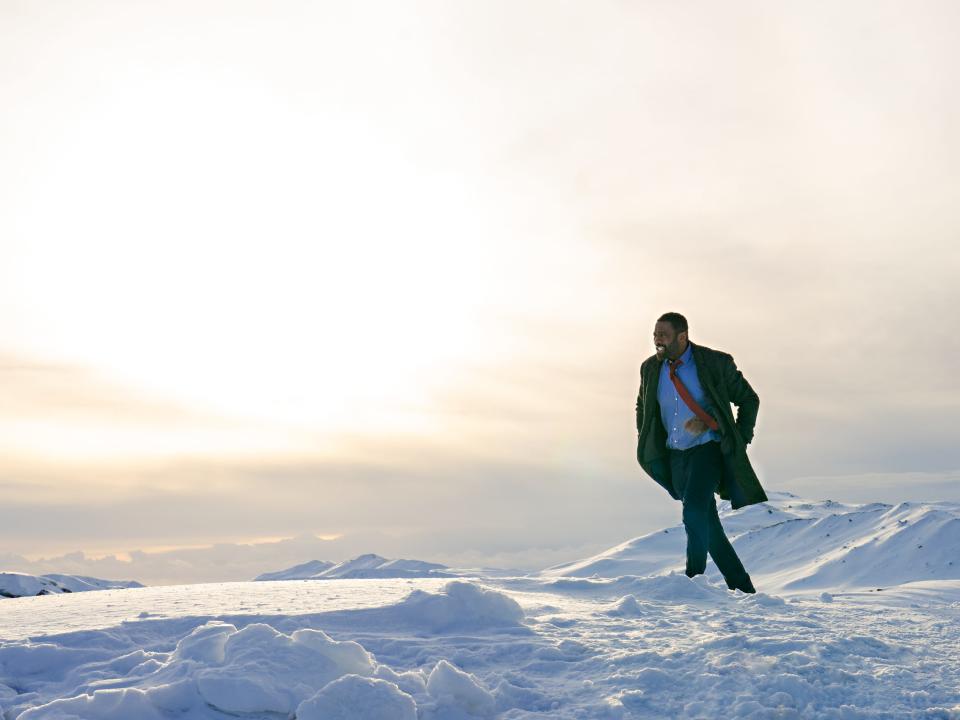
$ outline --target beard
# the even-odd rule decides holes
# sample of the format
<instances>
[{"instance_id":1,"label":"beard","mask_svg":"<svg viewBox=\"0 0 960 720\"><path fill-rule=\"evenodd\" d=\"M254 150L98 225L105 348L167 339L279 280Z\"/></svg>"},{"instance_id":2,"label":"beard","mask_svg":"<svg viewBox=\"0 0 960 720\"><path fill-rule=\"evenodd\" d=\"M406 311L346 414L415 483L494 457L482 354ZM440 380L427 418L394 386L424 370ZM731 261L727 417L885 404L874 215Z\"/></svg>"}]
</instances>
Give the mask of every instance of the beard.
<instances>
[{"instance_id":1,"label":"beard","mask_svg":"<svg viewBox=\"0 0 960 720\"><path fill-rule=\"evenodd\" d=\"M676 341L664 346L661 345L655 346L657 358L661 360L665 358L675 358L679 356L679 343Z\"/></svg>"}]
</instances>

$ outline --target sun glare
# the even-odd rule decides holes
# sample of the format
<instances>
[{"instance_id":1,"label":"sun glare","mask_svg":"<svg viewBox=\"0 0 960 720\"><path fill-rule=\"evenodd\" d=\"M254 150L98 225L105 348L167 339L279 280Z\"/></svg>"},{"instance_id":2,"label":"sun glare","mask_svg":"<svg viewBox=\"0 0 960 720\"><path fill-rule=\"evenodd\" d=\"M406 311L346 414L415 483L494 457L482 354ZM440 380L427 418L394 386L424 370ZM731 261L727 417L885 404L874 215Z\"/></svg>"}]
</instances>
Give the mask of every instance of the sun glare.
<instances>
[{"instance_id":1,"label":"sun glare","mask_svg":"<svg viewBox=\"0 0 960 720\"><path fill-rule=\"evenodd\" d=\"M487 249L496 234L481 192L423 164L359 117L331 111L316 124L291 108L251 99L251 91L218 79L154 75L141 93L132 79L121 102L104 97L85 106L37 174L48 179L45 195L55 214L36 207L30 239L16 257L20 295L31 299L34 320L42 316L43 337L23 325L24 347L91 366L119 380L206 410L244 418L325 427L377 427L410 420L396 414L424 408L431 389L444 381L476 346L471 327L497 277ZM154 105L152 98L159 87L190 113Z\"/></svg>"}]
</instances>

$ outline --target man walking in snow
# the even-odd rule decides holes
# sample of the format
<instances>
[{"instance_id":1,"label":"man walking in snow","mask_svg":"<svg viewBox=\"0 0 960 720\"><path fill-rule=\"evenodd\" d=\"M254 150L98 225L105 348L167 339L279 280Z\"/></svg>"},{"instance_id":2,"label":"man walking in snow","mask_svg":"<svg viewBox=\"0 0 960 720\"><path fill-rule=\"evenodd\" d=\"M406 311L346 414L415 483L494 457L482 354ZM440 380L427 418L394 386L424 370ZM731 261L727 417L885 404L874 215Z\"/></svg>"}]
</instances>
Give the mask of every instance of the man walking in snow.
<instances>
[{"instance_id":1,"label":"man walking in snow","mask_svg":"<svg viewBox=\"0 0 960 720\"><path fill-rule=\"evenodd\" d=\"M682 517L687 536L686 573L690 578L705 571L708 552L723 575L729 588L754 593L752 581L726 536L718 516L714 492L731 502L733 509L768 500L746 454L746 446L752 439L759 406L758 396L735 365L732 355L689 342L687 321L680 313L670 312L659 317L653 334L656 353L641 364L641 384L636 405L636 419L638 435L637 459L644 471L683 504ZM738 408L734 418L731 403Z\"/></svg>"}]
</instances>

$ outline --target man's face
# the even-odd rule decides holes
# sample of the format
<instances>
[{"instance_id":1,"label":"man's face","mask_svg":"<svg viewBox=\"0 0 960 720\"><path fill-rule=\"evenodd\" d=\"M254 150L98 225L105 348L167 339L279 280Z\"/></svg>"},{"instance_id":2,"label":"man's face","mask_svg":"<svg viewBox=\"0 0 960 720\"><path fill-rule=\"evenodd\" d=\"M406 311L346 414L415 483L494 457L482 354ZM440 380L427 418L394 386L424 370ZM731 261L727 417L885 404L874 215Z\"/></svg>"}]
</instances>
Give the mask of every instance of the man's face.
<instances>
[{"instance_id":1,"label":"man's face","mask_svg":"<svg viewBox=\"0 0 960 720\"><path fill-rule=\"evenodd\" d=\"M661 360L665 358L675 359L682 354L681 341L686 342L686 331L676 333L670 323L665 321L661 321L656 323L653 335L657 357Z\"/></svg>"}]
</instances>

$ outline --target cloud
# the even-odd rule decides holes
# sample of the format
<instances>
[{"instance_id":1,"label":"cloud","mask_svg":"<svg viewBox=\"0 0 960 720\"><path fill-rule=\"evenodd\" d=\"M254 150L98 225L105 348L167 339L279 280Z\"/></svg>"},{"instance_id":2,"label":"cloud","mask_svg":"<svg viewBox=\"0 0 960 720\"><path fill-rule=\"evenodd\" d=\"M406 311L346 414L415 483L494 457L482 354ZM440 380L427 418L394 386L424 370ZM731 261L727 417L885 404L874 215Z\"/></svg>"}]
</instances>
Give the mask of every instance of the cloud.
<instances>
[{"instance_id":1,"label":"cloud","mask_svg":"<svg viewBox=\"0 0 960 720\"><path fill-rule=\"evenodd\" d=\"M960 502L960 471L942 473L922 472L878 472L853 475L840 475L796 478L784 483L777 489L785 489L804 498L830 499L842 502L878 502L895 504L906 501L927 502Z\"/></svg>"},{"instance_id":2,"label":"cloud","mask_svg":"<svg viewBox=\"0 0 960 720\"><path fill-rule=\"evenodd\" d=\"M376 552L387 556L437 561L459 568L494 567L508 569L537 569L589 555L607 547L603 543L567 544L549 546L524 543L520 545L503 539L479 550L466 544L459 550L452 550L457 544L464 545L464 535L450 532L424 532L402 537L374 531L367 531L342 538L326 539L305 535L273 541L224 542L198 547L147 551L135 550L120 554L94 556L78 551L30 560L16 555L0 555L0 564L4 569L35 574L58 573L92 576L107 579L132 579L150 585L248 581L263 573L286 568L314 559L345 560L367 552Z\"/></svg>"},{"instance_id":3,"label":"cloud","mask_svg":"<svg viewBox=\"0 0 960 720\"><path fill-rule=\"evenodd\" d=\"M92 369L74 364L37 361L34 357L8 351L0 354L0 392L5 398L3 415L21 420L64 421L86 422L110 420L117 423L154 425L196 420L198 413L169 401L157 398L105 378Z\"/></svg>"},{"instance_id":4,"label":"cloud","mask_svg":"<svg viewBox=\"0 0 960 720\"><path fill-rule=\"evenodd\" d=\"M145 584L171 584L251 580L257 575L267 571L291 566L307 558L320 558L341 553L343 549L335 542L307 535L271 542L221 543L199 547L145 552L140 550L134 550L124 554L93 557L79 551L33 560L14 560L7 562L10 569L36 574L63 573L108 578L134 579Z\"/></svg>"},{"instance_id":5,"label":"cloud","mask_svg":"<svg viewBox=\"0 0 960 720\"><path fill-rule=\"evenodd\" d=\"M632 472L625 478L602 474L602 468L568 463L577 452L561 448L524 462L497 460L422 445L416 464L407 461L416 448L406 444L395 457L390 446L370 447L372 462L333 462L314 459L243 461L223 458L136 466L136 481L117 490L97 477L97 467L90 467L86 479L68 476L1 488L7 499L0 507L0 543L10 551L33 557L83 548L88 554L125 553L143 547L240 541L244 538L340 534L344 548L390 556L409 554L436 561L492 564L493 558L527 565L549 564L565 557L562 549L615 543L624 536L642 533L677 513L664 493L632 467L631 450L623 462ZM53 489L59 484L77 489L58 498ZM212 573L243 580L227 566Z\"/></svg>"},{"instance_id":6,"label":"cloud","mask_svg":"<svg viewBox=\"0 0 960 720\"><path fill-rule=\"evenodd\" d=\"M31 477L35 468L64 466L63 473L71 474L88 462L100 462L100 470L116 476L110 465L129 467L130 458L163 458L230 451L235 454L289 451L317 441L301 428L277 427L201 409L192 404L139 388L123 379L110 377L86 364L43 361L34 354L6 351L0 355L0 391L6 399L0 411L0 447L5 457L0 466L0 477Z\"/></svg>"}]
</instances>

